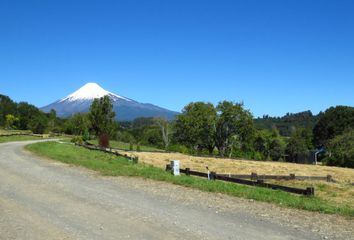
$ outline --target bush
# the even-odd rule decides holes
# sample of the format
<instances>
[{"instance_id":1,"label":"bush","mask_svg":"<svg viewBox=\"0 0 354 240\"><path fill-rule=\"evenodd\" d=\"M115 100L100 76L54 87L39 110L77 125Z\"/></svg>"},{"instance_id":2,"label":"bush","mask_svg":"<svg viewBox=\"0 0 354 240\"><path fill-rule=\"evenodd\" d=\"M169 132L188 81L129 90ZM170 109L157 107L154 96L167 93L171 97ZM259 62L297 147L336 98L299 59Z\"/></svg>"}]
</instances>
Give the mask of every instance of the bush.
<instances>
[{"instance_id":1,"label":"bush","mask_svg":"<svg viewBox=\"0 0 354 240\"><path fill-rule=\"evenodd\" d=\"M86 129L83 134L82 137L84 141L86 141L90 140L90 134L88 130Z\"/></svg>"},{"instance_id":2,"label":"bush","mask_svg":"<svg viewBox=\"0 0 354 240\"><path fill-rule=\"evenodd\" d=\"M264 160L264 157L262 153L260 152L254 152L253 157L253 159L259 161Z\"/></svg>"},{"instance_id":3,"label":"bush","mask_svg":"<svg viewBox=\"0 0 354 240\"><path fill-rule=\"evenodd\" d=\"M133 148L133 143L131 141L129 145L129 150L131 151L135 150Z\"/></svg>"},{"instance_id":4,"label":"bush","mask_svg":"<svg viewBox=\"0 0 354 240\"><path fill-rule=\"evenodd\" d=\"M72 144L73 143L78 144L83 144L84 142L83 138L81 136L77 136L71 139Z\"/></svg>"},{"instance_id":5,"label":"bush","mask_svg":"<svg viewBox=\"0 0 354 240\"><path fill-rule=\"evenodd\" d=\"M136 149L137 152L140 152L141 150L140 144L137 144Z\"/></svg>"},{"instance_id":6,"label":"bush","mask_svg":"<svg viewBox=\"0 0 354 240\"><path fill-rule=\"evenodd\" d=\"M173 152L177 152L181 153L186 154L190 153L190 151L186 146L177 144L173 144L175 145L170 145L167 150Z\"/></svg>"}]
</instances>

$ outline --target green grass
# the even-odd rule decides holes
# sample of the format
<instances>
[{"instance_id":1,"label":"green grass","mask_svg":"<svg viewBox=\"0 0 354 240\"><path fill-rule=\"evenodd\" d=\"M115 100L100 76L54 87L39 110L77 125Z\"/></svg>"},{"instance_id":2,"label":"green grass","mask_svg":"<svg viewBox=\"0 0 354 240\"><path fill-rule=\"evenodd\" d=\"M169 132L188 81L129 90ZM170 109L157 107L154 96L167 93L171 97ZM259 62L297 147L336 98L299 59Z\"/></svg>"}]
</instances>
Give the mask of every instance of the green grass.
<instances>
[{"instance_id":1,"label":"green grass","mask_svg":"<svg viewBox=\"0 0 354 240\"><path fill-rule=\"evenodd\" d=\"M14 134L30 134L33 133L29 130L10 130L0 129L0 137L1 135Z\"/></svg>"},{"instance_id":2,"label":"green grass","mask_svg":"<svg viewBox=\"0 0 354 240\"><path fill-rule=\"evenodd\" d=\"M0 143L8 142L21 141L32 140L36 140L41 139L40 137L32 136L16 135L18 136L0 136Z\"/></svg>"},{"instance_id":3,"label":"green grass","mask_svg":"<svg viewBox=\"0 0 354 240\"><path fill-rule=\"evenodd\" d=\"M265 202L274 203L281 206L331 214L338 214L340 215L354 217L354 209L348 206L335 204L322 200L316 197L306 197L269 189L248 186L229 183L218 181L209 181L201 178L184 176L175 177L161 169L143 164L134 164L128 161L124 158L105 153L94 151L68 144L61 144L54 142L43 142L29 145L26 148L31 151L42 156L48 157L65 163L79 166L83 166L89 169L99 171L102 175L111 176L136 176L160 181L164 181L179 185L195 188L203 191L223 193L233 196Z\"/></svg>"},{"instance_id":4,"label":"green grass","mask_svg":"<svg viewBox=\"0 0 354 240\"><path fill-rule=\"evenodd\" d=\"M114 148L118 148L124 150L130 150L130 144L128 143L123 142L119 141L110 141L110 147ZM163 150L154 147L146 146L140 146L140 150L143 151L161 151ZM98 140L90 140L92 141L88 141L93 144L98 145ZM137 146L135 143L133 146L133 150L135 151L137 147Z\"/></svg>"}]
</instances>

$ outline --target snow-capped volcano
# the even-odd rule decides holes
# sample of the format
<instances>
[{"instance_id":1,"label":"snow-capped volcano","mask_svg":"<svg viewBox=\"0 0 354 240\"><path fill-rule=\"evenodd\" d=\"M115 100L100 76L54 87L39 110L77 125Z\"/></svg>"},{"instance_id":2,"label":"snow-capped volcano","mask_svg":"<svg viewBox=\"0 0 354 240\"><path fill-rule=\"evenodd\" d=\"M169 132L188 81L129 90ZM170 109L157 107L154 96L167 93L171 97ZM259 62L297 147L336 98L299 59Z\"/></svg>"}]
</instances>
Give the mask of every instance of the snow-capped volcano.
<instances>
[{"instance_id":1,"label":"snow-capped volcano","mask_svg":"<svg viewBox=\"0 0 354 240\"><path fill-rule=\"evenodd\" d=\"M81 112L88 112L90 107L92 103L95 98L100 98L104 96L109 96L113 104L113 108L116 113L116 119L122 121L129 121L139 117L164 117L170 120L175 118L178 113L150 104L140 103L131 99L115 94L104 89L95 83L87 83L79 89L73 93L45 107L41 108L44 112L48 112L53 109L56 111L59 117L68 117L76 113Z\"/></svg>"},{"instance_id":2,"label":"snow-capped volcano","mask_svg":"<svg viewBox=\"0 0 354 240\"><path fill-rule=\"evenodd\" d=\"M79 101L92 100L96 98L100 98L107 95L111 97L113 99L123 99L128 101L132 101L130 99L123 97L120 96L105 90L97 84L95 83L88 83L73 93L66 97L60 100L59 102L68 101Z\"/></svg>"}]
</instances>

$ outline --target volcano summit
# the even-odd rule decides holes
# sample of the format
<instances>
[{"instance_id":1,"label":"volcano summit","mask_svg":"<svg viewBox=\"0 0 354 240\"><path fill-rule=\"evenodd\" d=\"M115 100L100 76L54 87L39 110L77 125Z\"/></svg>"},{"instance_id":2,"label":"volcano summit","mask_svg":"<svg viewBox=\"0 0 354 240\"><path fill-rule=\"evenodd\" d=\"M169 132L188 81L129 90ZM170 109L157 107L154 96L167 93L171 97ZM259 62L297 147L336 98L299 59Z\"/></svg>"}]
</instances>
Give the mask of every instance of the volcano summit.
<instances>
[{"instance_id":1,"label":"volcano summit","mask_svg":"<svg viewBox=\"0 0 354 240\"><path fill-rule=\"evenodd\" d=\"M140 103L134 100L124 97L118 95L111 92L107 91L95 83L88 83L73 93L53 103L41 108L42 111L49 112L52 108L57 112L57 116L62 117L69 117L75 113L84 112L88 112L90 107L92 103L95 98L100 98L104 96L109 96L111 100L113 105L113 109L116 113L116 120L123 121L130 121L140 117L163 117L169 120L173 120L178 113L167 109L162 108L152 104L146 103Z\"/></svg>"}]
</instances>

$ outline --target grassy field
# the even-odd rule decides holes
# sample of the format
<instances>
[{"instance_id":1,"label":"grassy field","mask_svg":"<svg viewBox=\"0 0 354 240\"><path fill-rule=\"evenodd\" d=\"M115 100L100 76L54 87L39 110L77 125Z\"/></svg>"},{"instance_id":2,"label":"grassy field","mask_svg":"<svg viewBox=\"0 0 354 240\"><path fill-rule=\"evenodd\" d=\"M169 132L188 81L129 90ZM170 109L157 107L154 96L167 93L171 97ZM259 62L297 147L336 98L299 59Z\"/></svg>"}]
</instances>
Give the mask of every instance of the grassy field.
<instances>
[{"instance_id":1,"label":"grassy field","mask_svg":"<svg viewBox=\"0 0 354 240\"><path fill-rule=\"evenodd\" d=\"M129 151L130 149L130 145L131 144L118 141L110 141L110 147L115 148L117 148ZM145 146L140 146L140 150L143 151L163 151L161 150L153 147ZM98 145L98 140L90 140L92 141L88 141L93 144ZM133 150L136 150L137 146L136 144L133 144Z\"/></svg>"},{"instance_id":2,"label":"grassy field","mask_svg":"<svg viewBox=\"0 0 354 240\"><path fill-rule=\"evenodd\" d=\"M206 166L208 166L210 170L218 173L235 174L250 174L254 172L260 175L262 174L273 175L284 175L295 174L299 176L325 176L330 175L338 182L334 183L329 183L321 181L271 181L271 182L283 185L295 187L314 187L317 196L320 198L333 204L345 204L353 208L354 208L354 188L351 184L354 180L354 169L313 165L298 164L268 161L254 161L246 160L222 159L207 157L198 157L176 153L157 153L135 152L125 152L126 154L131 155L138 156L140 161L146 164L164 169L166 165L172 160L180 160L181 164L181 168L189 168L200 171L206 171Z\"/></svg>"},{"instance_id":3,"label":"grassy field","mask_svg":"<svg viewBox=\"0 0 354 240\"><path fill-rule=\"evenodd\" d=\"M155 167L150 164L144 163L134 164L128 161L124 158L96 151L91 151L83 148L68 144L61 144L54 142L44 142L27 146L27 149L37 154L63 162L69 164L81 166L100 172L102 175L115 176L135 176L162 181L166 181L175 184L191 187L210 192L218 192L240 197L278 204L282 206L320 212L354 217L354 208L344 203L338 204L328 201L316 196L311 198L295 195L289 193L267 189L234 184L217 181L209 181L200 178L183 176L175 177L158 167Z\"/></svg>"}]
</instances>

